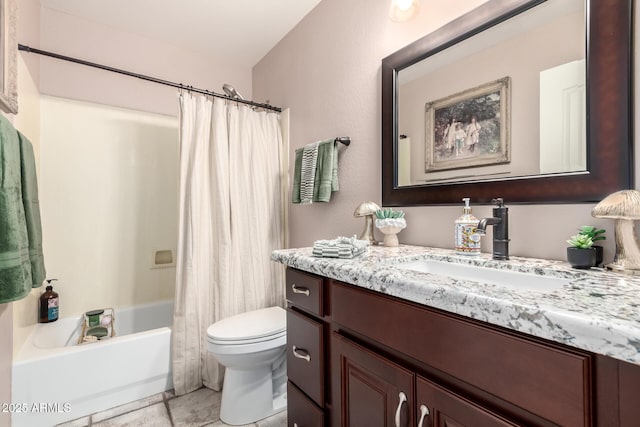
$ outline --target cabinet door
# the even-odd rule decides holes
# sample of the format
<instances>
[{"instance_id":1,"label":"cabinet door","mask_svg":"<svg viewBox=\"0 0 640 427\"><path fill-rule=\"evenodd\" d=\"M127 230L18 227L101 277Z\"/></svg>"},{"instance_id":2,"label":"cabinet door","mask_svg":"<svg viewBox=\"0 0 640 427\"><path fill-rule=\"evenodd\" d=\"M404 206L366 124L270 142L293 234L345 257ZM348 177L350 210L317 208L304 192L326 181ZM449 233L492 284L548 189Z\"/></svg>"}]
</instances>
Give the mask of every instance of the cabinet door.
<instances>
[{"instance_id":1,"label":"cabinet door","mask_svg":"<svg viewBox=\"0 0 640 427\"><path fill-rule=\"evenodd\" d=\"M417 427L501 427L517 425L446 389L424 378L418 376L416 380L416 397Z\"/></svg>"},{"instance_id":2,"label":"cabinet door","mask_svg":"<svg viewBox=\"0 0 640 427\"><path fill-rule=\"evenodd\" d=\"M413 404L414 400L413 391L414 373L380 356L334 332L332 338L333 401L335 406L334 424L345 427L408 426L414 424L409 421L414 419Z\"/></svg>"}]
</instances>

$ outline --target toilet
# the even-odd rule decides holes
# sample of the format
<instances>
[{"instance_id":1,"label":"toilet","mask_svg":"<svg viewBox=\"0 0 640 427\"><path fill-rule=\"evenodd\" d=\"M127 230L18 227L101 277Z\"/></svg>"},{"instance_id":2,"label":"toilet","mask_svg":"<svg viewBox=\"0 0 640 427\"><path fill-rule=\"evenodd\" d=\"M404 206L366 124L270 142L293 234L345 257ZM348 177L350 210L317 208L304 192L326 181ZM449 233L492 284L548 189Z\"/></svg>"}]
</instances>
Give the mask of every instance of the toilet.
<instances>
[{"instance_id":1,"label":"toilet","mask_svg":"<svg viewBox=\"0 0 640 427\"><path fill-rule=\"evenodd\" d=\"M212 353L216 360L226 368L222 393L220 417L224 423L232 425L249 424L270 416L286 409L286 311L280 307L272 307L244 313L221 320L207 327L207 350Z\"/></svg>"}]
</instances>

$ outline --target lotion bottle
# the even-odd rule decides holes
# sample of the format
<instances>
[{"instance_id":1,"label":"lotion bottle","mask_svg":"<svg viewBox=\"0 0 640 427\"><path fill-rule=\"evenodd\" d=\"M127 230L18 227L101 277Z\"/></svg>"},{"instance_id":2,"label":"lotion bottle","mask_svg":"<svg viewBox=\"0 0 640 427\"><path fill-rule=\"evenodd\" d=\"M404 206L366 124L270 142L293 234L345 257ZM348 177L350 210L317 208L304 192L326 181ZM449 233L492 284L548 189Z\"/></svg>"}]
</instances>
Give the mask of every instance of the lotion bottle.
<instances>
[{"instance_id":1,"label":"lotion bottle","mask_svg":"<svg viewBox=\"0 0 640 427\"><path fill-rule=\"evenodd\" d=\"M479 221L471 212L470 202L470 198L462 198L465 205L463 208L463 213L455 222L455 251L460 254L474 256L480 254L480 236L475 232Z\"/></svg>"},{"instance_id":2,"label":"lotion bottle","mask_svg":"<svg viewBox=\"0 0 640 427\"><path fill-rule=\"evenodd\" d=\"M59 312L59 297L58 293L54 292L52 287L51 282L58 279L47 279L46 282L47 282L46 291L40 296L39 319L39 323L47 323L52 322L58 320Z\"/></svg>"}]
</instances>

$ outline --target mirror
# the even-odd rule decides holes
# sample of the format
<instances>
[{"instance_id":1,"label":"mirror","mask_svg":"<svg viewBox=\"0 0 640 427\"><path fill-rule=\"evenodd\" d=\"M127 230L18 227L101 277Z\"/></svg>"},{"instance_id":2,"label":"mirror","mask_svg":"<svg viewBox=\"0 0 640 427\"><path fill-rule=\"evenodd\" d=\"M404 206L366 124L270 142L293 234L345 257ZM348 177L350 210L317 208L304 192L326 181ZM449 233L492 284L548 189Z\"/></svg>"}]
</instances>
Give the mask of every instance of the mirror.
<instances>
[{"instance_id":1,"label":"mirror","mask_svg":"<svg viewBox=\"0 0 640 427\"><path fill-rule=\"evenodd\" d=\"M632 186L631 79L631 6L625 0L548 0L507 0L489 2L384 59L382 63L383 206L458 204L462 197L472 197L475 203L489 203L492 198L502 197L510 203L594 202L612 192Z\"/></svg>"}]
</instances>

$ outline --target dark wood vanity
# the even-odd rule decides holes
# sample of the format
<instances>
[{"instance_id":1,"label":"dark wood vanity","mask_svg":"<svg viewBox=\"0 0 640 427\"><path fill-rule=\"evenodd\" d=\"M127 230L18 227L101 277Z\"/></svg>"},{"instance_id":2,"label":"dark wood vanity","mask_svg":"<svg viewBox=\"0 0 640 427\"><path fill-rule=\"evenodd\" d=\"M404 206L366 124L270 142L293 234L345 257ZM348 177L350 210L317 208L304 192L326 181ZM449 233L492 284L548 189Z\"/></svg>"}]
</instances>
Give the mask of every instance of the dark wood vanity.
<instances>
[{"instance_id":1,"label":"dark wood vanity","mask_svg":"<svg viewBox=\"0 0 640 427\"><path fill-rule=\"evenodd\" d=\"M288 268L286 281L288 306L288 426L318 426L588 426L640 426L640 366L545 340L295 269Z\"/></svg>"}]
</instances>

